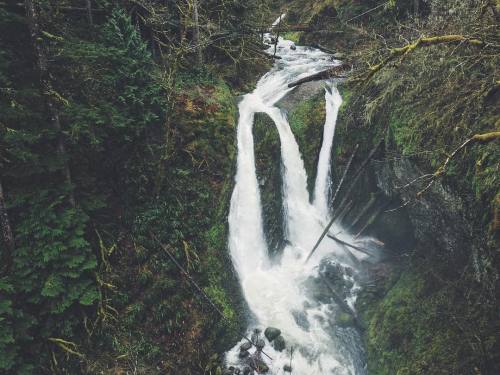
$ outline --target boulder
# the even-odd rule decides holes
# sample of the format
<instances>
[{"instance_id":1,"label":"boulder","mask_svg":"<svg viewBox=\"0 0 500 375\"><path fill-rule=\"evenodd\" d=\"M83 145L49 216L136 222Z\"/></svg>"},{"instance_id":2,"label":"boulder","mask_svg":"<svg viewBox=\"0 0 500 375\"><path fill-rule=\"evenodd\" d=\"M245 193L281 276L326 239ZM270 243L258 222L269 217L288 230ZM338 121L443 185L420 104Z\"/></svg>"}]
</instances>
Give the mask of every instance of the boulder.
<instances>
[{"instance_id":1,"label":"boulder","mask_svg":"<svg viewBox=\"0 0 500 375\"><path fill-rule=\"evenodd\" d=\"M256 343L260 336L261 331L259 331L261 330L256 328L253 332L251 337L251 341L254 343Z\"/></svg>"},{"instance_id":2,"label":"boulder","mask_svg":"<svg viewBox=\"0 0 500 375\"><path fill-rule=\"evenodd\" d=\"M248 357L250 353L246 350L241 350L238 355L240 359L242 359Z\"/></svg>"},{"instance_id":3,"label":"boulder","mask_svg":"<svg viewBox=\"0 0 500 375\"><path fill-rule=\"evenodd\" d=\"M263 349L265 345L265 341L264 340L259 338L255 343L256 349L257 347L257 351L262 351L262 349Z\"/></svg>"},{"instance_id":4,"label":"boulder","mask_svg":"<svg viewBox=\"0 0 500 375\"><path fill-rule=\"evenodd\" d=\"M337 52L332 55L332 56L334 59L341 60L345 58L345 54L340 52Z\"/></svg>"},{"instance_id":5,"label":"boulder","mask_svg":"<svg viewBox=\"0 0 500 375\"><path fill-rule=\"evenodd\" d=\"M296 48L295 44L291 44L293 45L290 45L290 49L292 50L296 50Z\"/></svg>"},{"instance_id":6,"label":"boulder","mask_svg":"<svg viewBox=\"0 0 500 375\"><path fill-rule=\"evenodd\" d=\"M252 369L250 367L246 366L243 370L243 375L253 375L254 373Z\"/></svg>"},{"instance_id":7,"label":"boulder","mask_svg":"<svg viewBox=\"0 0 500 375\"><path fill-rule=\"evenodd\" d=\"M264 334L267 339L271 342L282 333L281 332L279 329L272 327L268 327L267 329L266 327Z\"/></svg>"},{"instance_id":8,"label":"boulder","mask_svg":"<svg viewBox=\"0 0 500 375\"><path fill-rule=\"evenodd\" d=\"M252 348L252 343L251 343L247 341L243 343L240 347L240 351L247 351Z\"/></svg>"},{"instance_id":9,"label":"boulder","mask_svg":"<svg viewBox=\"0 0 500 375\"><path fill-rule=\"evenodd\" d=\"M292 370L292 367L289 365L284 365L283 369L285 373L286 372L290 372L291 374Z\"/></svg>"},{"instance_id":10,"label":"boulder","mask_svg":"<svg viewBox=\"0 0 500 375\"><path fill-rule=\"evenodd\" d=\"M284 339L282 335L279 335L279 336L275 338L272 344L273 344L274 349L281 352L282 351L286 348L286 344Z\"/></svg>"}]
</instances>

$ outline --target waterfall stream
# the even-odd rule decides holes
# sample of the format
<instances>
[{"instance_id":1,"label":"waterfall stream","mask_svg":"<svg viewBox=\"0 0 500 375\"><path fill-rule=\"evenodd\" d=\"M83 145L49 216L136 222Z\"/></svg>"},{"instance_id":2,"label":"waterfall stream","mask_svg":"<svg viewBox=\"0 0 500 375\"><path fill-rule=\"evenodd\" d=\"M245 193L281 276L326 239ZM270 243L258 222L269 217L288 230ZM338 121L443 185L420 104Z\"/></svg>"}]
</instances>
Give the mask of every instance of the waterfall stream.
<instances>
[{"instance_id":1,"label":"waterfall stream","mask_svg":"<svg viewBox=\"0 0 500 375\"><path fill-rule=\"evenodd\" d=\"M273 359L262 356L272 374L284 374L283 366L291 364L294 374L365 374L362 345L357 330L352 326L338 325L338 316L344 313L334 299L318 296L317 287L324 276L335 272L347 286L344 295L347 306L353 307L357 286L355 278L356 268L348 258L344 249L331 239L325 238L310 261L305 264L305 259L331 217L328 204L331 187L331 152L337 117L342 100L334 82L325 82L326 117L312 203L307 188L307 175L299 148L285 113L274 105L289 92L288 83L325 69L335 64L330 55L313 48L297 46L295 50L291 49L292 42L279 38L277 50L280 57L271 70L261 78L253 92L245 95L239 105L239 119L237 131L237 169L229 216L229 247L231 258L240 281L243 294L253 318L248 331L249 337L255 328L262 330L270 326L280 328L287 345L287 350L277 351L267 340L263 351ZM261 202L255 162L253 132L254 114L263 111L273 120L280 137L283 189L283 209L286 245L279 260L270 258L263 227ZM242 341L226 354L226 364L242 367L239 352ZM335 224L331 230L344 241L352 241L348 234ZM353 252L361 260L364 254ZM291 359L291 347L295 350Z\"/></svg>"}]
</instances>

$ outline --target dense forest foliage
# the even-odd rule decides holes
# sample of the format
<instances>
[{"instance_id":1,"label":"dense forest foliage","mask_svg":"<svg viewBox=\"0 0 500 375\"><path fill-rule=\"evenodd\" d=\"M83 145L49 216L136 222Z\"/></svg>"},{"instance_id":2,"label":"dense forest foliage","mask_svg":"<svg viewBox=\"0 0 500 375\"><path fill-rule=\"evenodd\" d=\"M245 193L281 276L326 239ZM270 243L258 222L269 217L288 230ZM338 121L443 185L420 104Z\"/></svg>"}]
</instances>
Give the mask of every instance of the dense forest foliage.
<instances>
[{"instance_id":1,"label":"dense forest foliage","mask_svg":"<svg viewBox=\"0 0 500 375\"><path fill-rule=\"evenodd\" d=\"M262 64L261 40L250 28L269 16L264 1L162 1L70 1L28 0L23 3L0 4L0 200L3 232L0 287L0 371L14 374L98 372L104 370L123 371L202 373L215 351L214 338L226 333L228 324L196 301L186 280L182 278L159 245L168 246L199 280L205 291L224 307L229 320L235 315L222 284L224 273L224 224L210 228L218 221L224 223L224 203L217 200L231 167L232 141L236 112L232 93L251 78L255 65Z\"/></svg>"},{"instance_id":2,"label":"dense forest foliage","mask_svg":"<svg viewBox=\"0 0 500 375\"><path fill-rule=\"evenodd\" d=\"M260 32L282 12L288 13L285 23L311 25L310 32L289 31L284 36L302 44L318 44L342 53L354 67L351 78L341 88L344 99L334 158L343 166L355 144L366 154L380 137L386 140L385 158L409 158L424 174L437 172L449 155L471 135L500 130L498 115L499 1L481 0L314 0L272 1L264 0L29 0L0 2L0 292L0 374L142 373L195 374L221 373L221 353L233 344L243 324L241 295L226 251L226 215L234 171L236 100L272 62L263 46ZM390 260L393 271L374 288L361 295L359 309L364 321L369 370L374 374L494 374L500 362L499 291L500 258L498 251L500 206L498 142L469 147L457 155L435 184L464 199L454 206L429 190L423 195L428 214L448 210L468 224L467 231L452 239L437 236ZM308 166L316 158L314 146L320 142L321 105L310 100L295 108L289 117ZM425 37L458 34L462 42L416 47L371 74L371 69L397 49ZM225 320L204 302L168 257L171 252L223 312ZM411 214L424 183L402 193ZM441 222L439 228L464 229L453 222ZM261 139L275 138L259 127ZM472 39L484 42L480 47L467 43Z\"/></svg>"}]
</instances>

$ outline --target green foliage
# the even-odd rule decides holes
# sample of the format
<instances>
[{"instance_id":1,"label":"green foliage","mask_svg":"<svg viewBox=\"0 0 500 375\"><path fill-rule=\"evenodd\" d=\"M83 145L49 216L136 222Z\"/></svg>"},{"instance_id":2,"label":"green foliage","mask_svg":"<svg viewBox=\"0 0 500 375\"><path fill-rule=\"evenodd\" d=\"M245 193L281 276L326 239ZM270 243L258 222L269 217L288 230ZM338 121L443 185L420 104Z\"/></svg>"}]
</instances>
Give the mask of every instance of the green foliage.
<instances>
[{"instance_id":1,"label":"green foliage","mask_svg":"<svg viewBox=\"0 0 500 375\"><path fill-rule=\"evenodd\" d=\"M490 329L484 330L484 324L488 325L489 316L483 312L475 311L465 315L460 309L460 297L453 288L436 289L433 285L438 281L426 279L413 270L404 270L395 285L379 286L379 291L384 298L374 297L367 291L363 292L357 304L363 319L367 323L366 340L369 356L368 360L370 373L376 374L465 373L473 372L475 368L482 368L487 372L486 362L493 360L482 357L489 353L494 353L494 348L499 342ZM468 357L468 362L462 359ZM483 345L481 349L476 345Z\"/></svg>"}]
</instances>

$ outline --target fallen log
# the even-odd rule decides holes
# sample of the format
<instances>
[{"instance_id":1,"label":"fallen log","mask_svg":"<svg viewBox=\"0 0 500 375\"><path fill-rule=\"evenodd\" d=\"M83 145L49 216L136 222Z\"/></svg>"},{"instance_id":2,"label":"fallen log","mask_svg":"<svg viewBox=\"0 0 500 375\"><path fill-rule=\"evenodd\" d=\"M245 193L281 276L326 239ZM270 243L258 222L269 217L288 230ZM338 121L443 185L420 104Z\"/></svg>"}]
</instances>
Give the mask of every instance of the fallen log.
<instances>
[{"instance_id":1,"label":"fallen log","mask_svg":"<svg viewBox=\"0 0 500 375\"><path fill-rule=\"evenodd\" d=\"M349 64L344 63L342 64L311 75L298 80L287 85L290 88L292 88L307 82L322 80L333 78L346 78L346 72L352 68Z\"/></svg>"},{"instance_id":2,"label":"fallen log","mask_svg":"<svg viewBox=\"0 0 500 375\"><path fill-rule=\"evenodd\" d=\"M338 207L339 210L343 208L350 194L352 189L356 184L364 169L368 164L375 154L382 143L384 139L381 139L377 144L371 151L367 158L363 162L356 172L346 194L341 202ZM330 228L337 219L338 218L338 214L333 216L333 217L325 228L323 232L306 259L305 263L310 259L321 242L328 232ZM339 185L341 185L346 174L350 166L352 158L348 163L343 176ZM336 192L332 203L335 201L336 195L340 189L339 186ZM357 146L355 150L357 152Z\"/></svg>"},{"instance_id":3,"label":"fallen log","mask_svg":"<svg viewBox=\"0 0 500 375\"><path fill-rule=\"evenodd\" d=\"M341 240L333 235L329 234L327 234L327 236L340 244L344 245L344 246L352 248L369 256L373 257L374 255L367 250L358 246L351 244L342 240Z\"/></svg>"},{"instance_id":4,"label":"fallen log","mask_svg":"<svg viewBox=\"0 0 500 375\"><path fill-rule=\"evenodd\" d=\"M313 47L318 49L323 52L330 54L335 54L335 51L332 50L322 46L323 45L317 44L312 45Z\"/></svg>"},{"instance_id":5,"label":"fallen log","mask_svg":"<svg viewBox=\"0 0 500 375\"><path fill-rule=\"evenodd\" d=\"M345 168L341 179L339 183L332 199L332 207L336 200L338 194L342 186L344 181L347 174L350 169L351 164L358 149L359 144L357 144ZM320 237L317 241L306 259L305 263L310 259L313 254L337 218L337 216L331 220L325 228Z\"/></svg>"}]
</instances>

